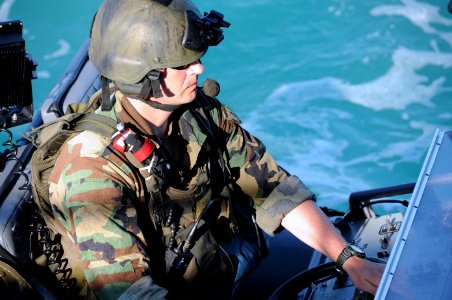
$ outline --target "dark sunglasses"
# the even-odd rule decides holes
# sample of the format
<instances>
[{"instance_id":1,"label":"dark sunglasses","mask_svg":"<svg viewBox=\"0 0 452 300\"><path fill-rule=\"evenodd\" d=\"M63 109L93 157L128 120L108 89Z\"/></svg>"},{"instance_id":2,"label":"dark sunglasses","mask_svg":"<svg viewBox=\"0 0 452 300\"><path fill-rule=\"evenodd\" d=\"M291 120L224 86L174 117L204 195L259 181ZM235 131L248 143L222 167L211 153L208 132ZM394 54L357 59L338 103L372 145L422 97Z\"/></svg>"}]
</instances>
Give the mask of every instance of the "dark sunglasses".
<instances>
[{"instance_id":1,"label":"dark sunglasses","mask_svg":"<svg viewBox=\"0 0 452 300\"><path fill-rule=\"evenodd\" d=\"M202 63L200 59L198 59L198 60L185 65L176 67L172 67L171 69L180 70L185 70L187 69L192 65L196 63L198 63L202 64Z\"/></svg>"}]
</instances>

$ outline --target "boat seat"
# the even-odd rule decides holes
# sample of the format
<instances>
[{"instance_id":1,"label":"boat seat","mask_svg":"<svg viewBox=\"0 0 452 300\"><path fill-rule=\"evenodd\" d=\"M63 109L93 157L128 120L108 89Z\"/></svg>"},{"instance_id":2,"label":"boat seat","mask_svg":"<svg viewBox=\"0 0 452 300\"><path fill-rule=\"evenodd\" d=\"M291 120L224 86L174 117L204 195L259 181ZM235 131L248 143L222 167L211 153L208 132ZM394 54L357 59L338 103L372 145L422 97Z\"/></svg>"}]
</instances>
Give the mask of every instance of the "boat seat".
<instances>
[{"instance_id":1,"label":"boat seat","mask_svg":"<svg viewBox=\"0 0 452 300\"><path fill-rule=\"evenodd\" d=\"M31 173L29 165L26 165L31 156L32 144L18 147L17 155L12 159L6 161L3 169L0 173L0 180L3 184L0 187L0 246L16 259L16 261L23 264L27 262L28 256L30 249L30 239L32 218L34 211L38 208L32 199L31 184Z\"/></svg>"},{"instance_id":2,"label":"boat seat","mask_svg":"<svg viewBox=\"0 0 452 300\"><path fill-rule=\"evenodd\" d=\"M71 62L57 83L44 101L41 107L41 115L43 123L51 122L60 116L64 114L69 104L74 103L86 103L92 95L101 88L101 80L99 74L88 57L89 39L86 39L82 44Z\"/></svg>"}]
</instances>

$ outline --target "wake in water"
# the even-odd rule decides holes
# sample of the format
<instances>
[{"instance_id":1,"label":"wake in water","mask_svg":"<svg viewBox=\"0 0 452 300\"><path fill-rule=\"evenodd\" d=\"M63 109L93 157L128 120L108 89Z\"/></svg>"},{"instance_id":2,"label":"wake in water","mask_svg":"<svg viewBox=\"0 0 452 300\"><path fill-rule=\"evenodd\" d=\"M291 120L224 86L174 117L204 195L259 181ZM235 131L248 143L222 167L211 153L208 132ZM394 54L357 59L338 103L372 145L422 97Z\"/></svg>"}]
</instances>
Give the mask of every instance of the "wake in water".
<instances>
[{"instance_id":1,"label":"wake in water","mask_svg":"<svg viewBox=\"0 0 452 300\"><path fill-rule=\"evenodd\" d=\"M389 68L380 76L367 82L351 83L341 78L328 76L323 78L287 83L274 90L264 103L248 116L246 126L264 140L272 152L290 172L297 174L315 191L319 192L319 199L334 207L345 200L348 194L353 191L415 181L436 128L451 129L452 117L450 104L452 56L452 32L443 30L452 26L452 20L440 16L437 6L411 0L404 0L401 5L381 5L370 10L370 15L376 18L405 18L425 34L424 45L419 45L422 50L404 46L402 40L393 51ZM381 35L382 27L368 33L368 39ZM440 24L443 29L435 29L434 24ZM363 64L370 63L364 59Z\"/></svg>"},{"instance_id":2,"label":"wake in water","mask_svg":"<svg viewBox=\"0 0 452 300\"><path fill-rule=\"evenodd\" d=\"M339 79L334 81L333 85L338 89L344 99L356 104L376 110L389 109L402 110L414 103L419 103L429 107L435 106L431 101L433 97L439 94L446 80L444 76L435 79L429 84L430 79L426 76L421 76L417 72L425 67L430 66L442 67L447 69L452 67L452 54L435 52L421 51L410 50L401 46L392 54L392 66L385 75L370 82L354 85L346 83Z\"/></svg>"},{"instance_id":3,"label":"wake in water","mask_svg":"<svg viewBox=\"0 0 452 300\"><path fill-rule=\"evenodd\" d=\"M381 5L371 10L371 15L376 16L398 16L406 18L413 24L418 27L424 32L428 34L437 35L446 41L452 46L452 32L442 32L434 28L431 24L438 24L448 26L452 26L452 20L442 17L439 12L440 8L436 6L426 3L418 2L414 0L401 0L403 5Z\"/></svg>"}]
</instances>

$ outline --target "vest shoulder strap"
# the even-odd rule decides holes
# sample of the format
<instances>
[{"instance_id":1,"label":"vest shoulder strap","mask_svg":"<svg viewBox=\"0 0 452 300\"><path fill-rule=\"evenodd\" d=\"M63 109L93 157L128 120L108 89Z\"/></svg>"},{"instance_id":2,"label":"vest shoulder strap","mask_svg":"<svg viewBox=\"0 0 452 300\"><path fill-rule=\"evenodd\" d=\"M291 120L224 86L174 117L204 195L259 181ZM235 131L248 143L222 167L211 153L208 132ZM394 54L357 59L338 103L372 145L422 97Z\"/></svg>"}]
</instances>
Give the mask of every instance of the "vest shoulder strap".
<instances>
[{"instance_id":1,"label":"vest shoulder strap","mask_svg":"<svg viewBox=\"0 0 452 300\"><path fill-rule=\"evenodd\" d=\"M109 117L102 115L94 113L86 113L75 125L74 130L77 131L89 130L99 134L103 136L111 138L113 134L117 131L117 121Z\"/></svg>"}]
</instances>

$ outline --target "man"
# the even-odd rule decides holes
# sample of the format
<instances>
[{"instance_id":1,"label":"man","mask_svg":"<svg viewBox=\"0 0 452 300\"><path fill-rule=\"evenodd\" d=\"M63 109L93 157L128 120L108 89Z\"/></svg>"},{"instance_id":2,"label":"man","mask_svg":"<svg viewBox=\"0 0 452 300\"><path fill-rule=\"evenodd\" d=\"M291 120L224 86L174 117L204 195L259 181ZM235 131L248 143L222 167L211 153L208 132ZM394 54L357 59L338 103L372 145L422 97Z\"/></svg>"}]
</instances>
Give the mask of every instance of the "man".
<instances>
[{"instance_id":1,"label":"man","mask_svg":"<svg viewBox=\"0 0 452 300\"><path fill-rule=\"evenodd\" d=\"M256 224L272 236L283 226L304 242L336 262L349 274L357 287L375 294L383 270L383 266L349 254L340 255L348 245L314 202L315 196L297 177L289 174L279 166L266 151L263 144L240 126L240 121L227 107L197 88L197 77L205 70L200 60L210 46L217 45L223 39L221 27L229 26L216 11L201 18L196 7L188 0L159 1L143 0L106 0L100 8L93 23L89 57L103 78L102 105L96 113L110 118L118 124L118 129L111 139L89 131L82 132L66 142L49 179L54 226L62 235L70 264L78 281L81 296L103 298L230 298L235 283L256 264L263 250Z\"/></svg>"}]
</instances>

